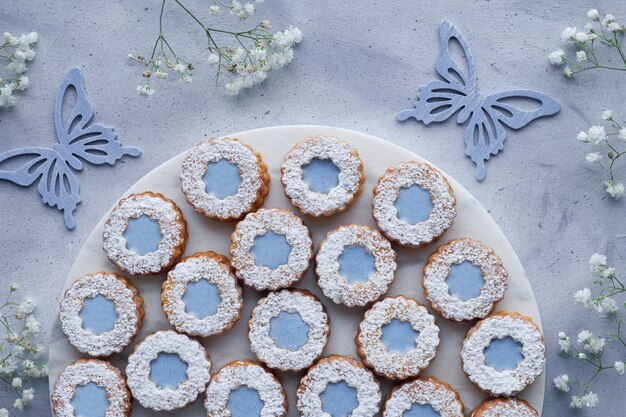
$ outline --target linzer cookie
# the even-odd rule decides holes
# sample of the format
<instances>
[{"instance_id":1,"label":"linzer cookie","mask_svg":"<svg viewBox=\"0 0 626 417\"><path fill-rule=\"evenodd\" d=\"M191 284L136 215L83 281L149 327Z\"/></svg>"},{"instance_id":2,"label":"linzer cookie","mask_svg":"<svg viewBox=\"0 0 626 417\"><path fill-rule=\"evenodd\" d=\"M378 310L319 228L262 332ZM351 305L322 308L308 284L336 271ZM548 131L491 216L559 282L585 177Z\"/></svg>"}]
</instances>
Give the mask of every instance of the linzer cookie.
<instances>
[{"instance_id":1,"label":"linzer cookie","mask_svg":"<svg viewBox=\"0 0 626 417\"><path fill-rule=\"evenodd\" d=\"M309 369L306 375L301 379L297 391L297 407L302 417L336 416L367 417L372 417L378 413L381 399L381 393L379 384L373 374L363 364L349 356L332 355L321 359Z\"/></svg>"},{"instance_id":2,"label":"linzer cookie","mask_svg":"<svg viewBox=\"0 0 626 417\"><path fill-rule=\"evenodd\" d=\"M382 417L464 417L464 406L460 399L458 392L448 384L440 380L432 378L417 378L395 387L388 396L384 406Z\"/></svg>"},{"instance_id":3,"label":"linzer cookie","mask_svg":"<svg viewBox=\"0 0 626 417\"><path fill-rule=\"evenodd\" d=\"M529 404L525 400L514 398L495 398L497 399L486 400L473 410L469 417L538 417L539 415L537 411Z\"/></svg>"},{"instance_id":4,"label":"linzer cookie","mask_svg":"<svg viewBox=\"0 0 626 417\"><path fill-rule=\"evenodd\" d=\"M241 291L227 258L213 252L195 254L182 260L168 274L162 286L161 301L163 309L169 321L177 331L191 335L205 337L219 334L232 327L241 316L243 301Z\"/></svg>"},{"instance_id":5,"label":"linzer cookie","mask_svg":"<svg viewBox=\"0 0 626 417\"><path fill-rule=\"evenodd\" d=\"M422 283L424 290L425 297L431 304L433 310L447 319L457 321L466 321L485 318L494 308L496 303L502 299L508 287L508 275L501 260L492 249L475 240L465 238L451 241L439 247L437 251L430 256L428 263L424 266Z\"/></svg>"},{"instance_id":6,"label":"linzer cookie","mask_svg":"<svg viewBox=\"0 0 626 417\"><path fill-rule=\"evenodd\" d=\"M196 211L212 219L222 221L231 221L243 218L246 214L255 210L260 207L269 191L270 178L267 172L267 168L259 153L235 138L213 138L206 141L201 142L187 153L182 163L182 172L180 176L182 190L190 204L194 207Z\"/></svg>"},{"instance_id":7,"label":"linzer cookie","mask_svg":"<svg viewBox=\"0 0 626 417\"><path fill-rule=\"evenodd\" d=\"M469 331L463 343L461 354L463 370L474 384L491 395L509 397L515 395L534 382L537 377L542 373L546 357L546 351L543 338L539 329L530 319L517 313L500 312L490 316L474 325Z\"/></svg>"},{"instance_id":8,"label":"linzer cookie","mask_svg":"<svg viewBox=\"0 0 626 417\"><path fill-rule=\"evenodd\" d=\"M167 270L176 263L184 251L187 237L186 223L180 210L176 204L162 195L150 192L139 194L134 194L122 199L112 212L104 227L103 242L103 248L111 262L124 271L134 275L145 275L156 274Z\"/></svg>"},{"instance_id":9,"label":"linzer cookie","mask_svg":"<svg viewBox=\"0 0 626 417\"><path fill-rule=\"evenodd\" d=\"M339 227L327 235L320 245L316 258L316 272L319 285L326 296L336 303L348 306L364 306L380 298L387 290L393 281L397 265L395 260L396 254L391 245L379 232L364 225L348 225Z\"/></svg>"},{"instance_id":10,"label":"linzer cookie","mask_svg":"<svg viewBox=\"0 0 626 417\"><path fill-rule=\"evenodd\" d=\"M51 401L53 414L58 417L95 416L118 417L126 417L130 415L132 400L124 377L120 371L108 362L94 359L81 359L69 365L63 370L54 386L51 396Z\"/></svg>"},{"instance_id":11,"label":"linzer cookie","mask_svg":"<svg viewBox=\"0 0 626 417\"><path fill-rule=\"evenodd\" d=\"M322 216L329 216L344 211L350 205L354 203L361 192L364 179L362 162L357 151L347 143L335 137L325 136L310 137L299 143L286 155L284 163L281 168L282 174L281 180L284 186L285 194L290 198L293 205L299 208L302 213L317 217Z\"/></svg>"},{"instance_id":12,"label":"linzer cookie","mask_svg":"<svg viewBox=\"0 0 626 417\"><path fill-rule=\"evenodd\" d=\"M385 298L375 303L370 310L366 311L363 319L359 326L355 341L357 345L357 352L367 366L371 368L377 374L389 379L404 379L416 376L427 367L435 356L439 341L439 328L435 323L435 318L429 314L426 308L413 299L402 296Z\"/></svg>"},{"instance_id":13,"label":"linzer cookie","mask_svg":"<svg viewBox=\"0 0 626 417\"><path fill-rule=\"evenodd\" d=\"M285 417L287 413L288 402L286 393L283 388L280 380L272 373L259 363L247 361L233 361L223 366L217 374L213 376L206 392L205 406L208 417Z\"/></svg>"},{"instance_id":14,"label":"linzer cookie","mask_svg":"<svg viewBox=\"0 0 626 417\"><path fill-rule=\"evenodd\" d=\"M424 164L412 161L399 164L389 169L379 180L374 190L374 196L372 202L373 216L384 235L388 238L403 246L415 248L429 243L438 239L451 226L456 214L456 202L453 191L448 182L440 172L428 164Z\"/></svg>"},{"instance_id":15,"label":"linzer cookie","mask_svg":"<svg viewBox=\"0 0 626 417\"><path fill-rule=\"evenodd\" d=\"M138 295L138 291L124 279L112 272L100 272L93 274L88 274L78 278L66 292L60 304L60 321L62 330L68 338L69 343L81 352L91 356L104 357L120 352L132 342L141 327L144 314L142 298Z\"/></svg>"},{"instance_id":16,"label":"linzer cookie","mask_svg":"<svg viewBox=\"0 0 626 417\"><path fill-rule=\"evenodd\" d=\"M283 290L279 292L270 292L267 297L260 300L257 306L253 309L249 323L249 338L252 350L261 361L271 368L287 371L296 371L308 368L320 356L327 343L330 330L329 319L324 307L316 296L305 290Z\"/></svg>"},{"instance_id":17,"label":"linzer cookie","mask_svg":"<svg viewBox=\"0 0 626 417\"><path fill-rule=\"evenodd\" d=\"M133 353L129 356L126 371L129 387L133 397L144 407L157 411L178 409L195 400L200 393L204 391L210 378L211 363L207 352L199 342L184 335L171 331L158 331L149 335L136 345Z\"/></svg>"},{"instance_id":18,"label":"linzer cookie","mask_svg":"<svg viewBox=\"0 0 626 417\"><path fill-rule=\"evenodd\" d=\"M248 214L245 219L238 223L235 230L231 236L231 244L230 248L232 265L235 269L237 277L247 285L253 287L257 290L275 290L288 287L300 279L308 268L313 254L313 245L310 232L301 219L288 210L278 209L261 209L257 212Z\"/></svg>"}]
</instances>

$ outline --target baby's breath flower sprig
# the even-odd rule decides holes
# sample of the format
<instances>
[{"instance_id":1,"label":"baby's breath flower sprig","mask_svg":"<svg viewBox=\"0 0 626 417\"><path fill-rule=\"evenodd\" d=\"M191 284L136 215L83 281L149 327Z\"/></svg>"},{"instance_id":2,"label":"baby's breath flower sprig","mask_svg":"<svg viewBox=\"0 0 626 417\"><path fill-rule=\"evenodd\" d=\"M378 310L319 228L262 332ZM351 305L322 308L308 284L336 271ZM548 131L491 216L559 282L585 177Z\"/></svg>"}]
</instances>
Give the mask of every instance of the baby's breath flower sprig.
<instances>
[{"instance_id":1,"label":"baby's breath flower sprig","mask_svg":"<svg viewBox=\"0 0 626 417\"><path fill-rule=\"evenodd\" d=\"M25 298L19 302L14 300L15 296L19 289L17 284L12 284L9 288L8 294L0 302L0 385L5 384L16 393L17 397L13 405L14 409L22 410L33 401L35 392L33 388L26 387L29 381L45 376L48 372L46 363L42 360L45 351L44 347L34 343L33 338L40 332L40 325L34 314L36 303L32 298ZM4 408L0 408L0 416L8 415L8 411Z\"/></svg>"},{"instance_id":2,"label":"baby's breath flower sprig","mask_svg":"<svg viewBox=\"0 0 626 417\"><path fill-rule=\"evenodd\" d=\"M598 152L591 152L586 155L586 161L592 165L596 165L608 172L608 179L603 183L607 191L613 198L618 199L624 195L625 189L624 184L616 180L615 174L616 164L619 159L626 154L626 128L616 120L613 111L609 110L605 110L602 115L604 122L609 124L607 132L604 125L595 125L590 127L586 132L582 131L577 135L577 139L583 143L602 148L602 153ZM603 158L606 154L606 160Z\"/></svg>"},{"instance_id":3,"label":"baby's breath flower sprig","mask_svg":"<svg viewBox=\"0 0 626 417\"><path fill-rule=\"evenodd\" d=\"M626 293L626 285L617 277L615 269L607 266L607 259L605 255L593 254L589 261L591 273L594 278L594 284L598 287L595 296L590 288L584 288L576 292L573 297L575 302L613 321L616 330L603 336L598 336L587 330L582 330L577 336L576 342L572 342L569 336L563 332L559 333L558 342L561 353L566 357L588 364L593 369L590 375L585 381L575 384L580 387L580 392L571 396L570 408L596 407L600 398L591 389L592 382L603 372L612 370L621 376L626 370L626 365L622 359L609 364L603 356L608 346L614 344L619 348L621 356L626 356L626 344L625 337L621 333L621 320L619 308L615 297ZM553 381L556 388L564 392L569 392L574 383L566 373L555 377Z\"/></svg>"},{"instance_id":4,"label":"baby's breath flower sprig","mask_svg":"<svg viewBox=\"0 0 626 417\"><path fill-rule=\"evenodd\" d=\"M177 73L181 83L192 83L194 64L185 60L176 53L164 34L163 24L166 2L170 1L187 14L201 29L206 36L206 44L204 51L208 53L207 63L215 68L215 79L216 83L223 75L227 80L225 87L227 95L236 95L243 89L259 84L265 80L271 70L279 69L289 64L293 58L293 47L302 40L301 30L292 26L283 31L272 33L270 21L263 20L251 29L244 31L231 31L209 25L201 20L180 0L162 0L159 18L159 34L149 56L128 54L130 59L142 63L145 67L143 74L145 82L137 87L137 92L148 97L154 93L151 78L166 79L170 73ZM256 12L254 3L241 3L237 0L230 1L216 0L210 8L211 15L218 15L222 7L228 9L232 15L241 20L246 20ZM255 3L261 3L261 0L256 0Z\"/></svg>"},{"instance_id":5,"label":"baby's breath flower sprig","mask_svg":"<svg viewBox=\"0 0 626 417\"><path fill-rule=\"evenodd\" d=\"M566 64L562 74L568 78L587 70L598 69L621 71L626 71L626 56L623 43L626 26L617 22L613 14L607 14L603 19L595 8L588 11L587 16L591 21L585 24L584 30L579 31L574 27L566 27L561 34L561 39L565 44L573 45L577 50L575 54L575 60L571 60L562 48L553 52L547 57L550 63L556 66ZM606 60L601 61L598 57L601 53L596 47L598 43L605 45L607 50L616 51L616 57L623 63L615 66Z\"/></svg>"},{"instance_id":6,"label":"baby's breath flower sprig","mask_svg":"<svg viewBox=\"0 0 626 417\"><path fill-rule=\"evenodd\" d=\"M35 31L28 34L23 34L18 37L6 31L2 36L2 40L0 44L0 61L6 61L6 75L0 74L0 109L13 106L17 100L13 93L25 90L29 84L29 78L23 74L27 71L27 62L32 61L35 56L35 51L30 47L38 41L38 35Z\"/></svg>"}]
</instances>

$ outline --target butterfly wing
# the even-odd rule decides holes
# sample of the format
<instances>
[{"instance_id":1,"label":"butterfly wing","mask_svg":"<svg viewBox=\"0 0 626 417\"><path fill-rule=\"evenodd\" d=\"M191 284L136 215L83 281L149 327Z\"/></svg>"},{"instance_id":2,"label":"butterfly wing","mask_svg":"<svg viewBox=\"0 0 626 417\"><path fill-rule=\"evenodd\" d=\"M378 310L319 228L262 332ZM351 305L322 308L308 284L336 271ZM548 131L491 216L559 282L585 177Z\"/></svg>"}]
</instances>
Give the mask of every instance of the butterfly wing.
<instances>
[{"instance_id":1,"label":"butterfly wing","mask_svg":"<svg viewBox=\"0 0 626 417\"><path fill-rule=\"evenodd\" d=\"M514 90L502 92L485 97L481 102L479 108L471 114L470 120L465 132L465 152L477 166L476 177L481 182L485 177L485 161L503 149L506 136L505 126L514 129L520 129L538 118L553 115L560 111L560 106L558 102L550 97L535 91L527 90ZM532 110L522 110L506 101L515 98L525 99L539 103L538 107Z\"/></svg>"},{"instance_id":2,"label":"butterfly wing","mask_svg":"<svg viewBox=\"0 0 626 417\"><path fill-rule=\"evenodd\" d=\"M14 162L18 162L18 167L14 169L0 170L0 180L6 180L21 186L29 186L39 179L38 190L44 203L52 207L56 206L63 211L66 225L70 229L75 228L75 220L72 214L81 200L79 193L79 182L65 159L56 150L43 148L23 148L13 150L0 154L0 168L4 164L8 165ZM19 161L26 158L26 162L19 165Z\"/></svg>"},{"instance_id":3,"label":"butterfly wing","mask_svg":"<svg viewBox=\"0 0 626 417\"><path fill-rule=\"evenodd\" d=\"M72 156L68 162L76 169L82 169L82 164L75 156L97 165L108 163L112 165L124 155L136 156L140 155L140 149L133 147L124 147L117 139L117 135L113 129L98 123L90 124L94 114L94 108L87 98L82 71L75 67L67 75L60 86L55 105L55 122L57 134L60 144L66 148ZM71 89L74 89L76 98L68 117L64 120L62 112L66 99Z\"/></svg>"},{"instance_id":4,"label":"butterfly wing","mask_svg":"<svg viewBox=\"0 0 626 417\"><path fill-rule=\"evenodd\" d=\"M415 104L415 108L401 111L397 116L398 121L403 121L413 117L427 125L433 122L442 122L464 107L470 105L475 97L477 80L475 64L467 41L457 28L451 23L447 21L442 21L439 27L440 41L440 50L435 66L437 72L445 81L438 80L432 81L421 88L418 94L418 100ZM462 69L452 56L450 49L450 44L453 39L459 43L464 54L467 66L467 70ZM459 123L465 120L458 119Z\"/></svg>"}]
</instances>

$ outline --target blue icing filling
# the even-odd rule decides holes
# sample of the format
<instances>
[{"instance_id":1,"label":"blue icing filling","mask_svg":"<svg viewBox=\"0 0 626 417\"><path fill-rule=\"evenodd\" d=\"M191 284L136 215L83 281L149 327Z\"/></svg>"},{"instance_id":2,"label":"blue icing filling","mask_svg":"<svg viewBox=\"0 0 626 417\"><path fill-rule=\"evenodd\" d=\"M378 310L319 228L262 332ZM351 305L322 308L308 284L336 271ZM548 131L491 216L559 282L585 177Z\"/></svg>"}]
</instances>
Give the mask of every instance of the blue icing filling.
<instances>
[{"instance_id":1,"label":"blue icing filling","mask_svg":"<svg viewBox=\"0 0 626 417\"><path fill-rule=\"evenodd\" d=\"M146 215L142 215L136 218L129 219L127 227L123 234L126 241L127 248L141 255L156 251L162 239L159 223L155 220Z\"/></svg>"},{"instance_id":2,"label":"blue icing filling","mask_svg":"<svg viewBox=\"0 0 626 417\"><path fill-rule=\"evenodd\" d=\"M420 335L418 331L414 330L409 322L394 319L389 323L385 324L381 327L382 333L381 340L389 352L396 352L404 354L411 350L416 348L416 338Z\"/></svg>"},{"instance_id":3,"label":"blue icing filling","mask_svg":"<svg viewBox=\"0 0 626 417\"><path fill-rule=\"evenodd\" d=\"M310 189L314 192L328 194L330 190L338 185L339 181L339 175L340 171L336 165L329 159L324 159L314 158L308 163L302 166L303 172L303 180L308 184Z\"/></svg>"},{"instance_id":4,"label":"blue icing filling","mask_svg":"<svg viewBox=\"0 0 626 417\"><path fill-rule=\"evenodd\" d=\"M491 367L498 371L502 371L515 369L519 363L523 360L522 349L522 345L511 337L508 336L504 338L492 340L484 352L486 365Z\"/></svg>"},{"instance_id":5,"label":"blue icing filling","mask_svg":"<svg viewBox=\"0 0 626 417\"><path fill-rule=\"evenodd\" d=\"M96 335L111 331L114 327L118 317L114 302L108 299L104 295L100 294L92 298L88 298L84 299L83 306L79 313L79 316L82 321L82 327L87 330Z\"/></svg>"},{"instance_id":6,"label":"blue icing filling","mask_svg":"<svg viewBox=\"0 0 626 417\"><path fill-rule=\"evenodd\" d=\"M294 351L298 350L301 347L307 342L309 326L302 319L298 313L292 313L281 311L278 316L274 317L270 320L270 329L269 336L275 343L277 347Z\"/></svg>"},{"instance_id":7,"label":"blue icing filling","mask_svg":"<svg viewBox=\"0 0 626 417\"><path fill-rule=\"evenodd\" d=\"M358 245L346 246L338 258L339 268L339 273L351 282L357 281L362 282L367 281L369 275L375 272L374 256L367 252L364 246Z\"/></svg>"},{"instance_id":8,"label":"blue icing filling","mask_svg":"<svg viewBox=\"0 0 626 417\"><path fill-rule=\"evenodd\" d=\"M207 279L202 278L197 281L187 283L186 290L182 297L182 300L185 305L185 311L200 319L216 314L218 308L221 302L221 298L219 294L219 288L214 284L210 283Z\"/></svg>"},{"instance_id":9,"label":"blue icing filling","mask_svg":"<svg viewBox=\"0 0 626 417\"><path fill-rule=\"evenodd\" d=\"M178 354L162 352L158 354L157 358L150 363L151 370L150 373L150 379L161 388L176 388L179 384L187 379L187 373L188 364L182 361Z\"/></svg>"},{"instance_id":10,"label":"blue icing filling","mask_svg":"<svg viewBox=\"0 0 626 417\"><path fill-rule=\"evenodd\" d=\"M94 382L90 382L85 385L79 385L76 387L74 395L70 402L74 410L73 416L77 417L104 417L110 404L107 398L106 391L105 389Z\"/></svg>"},{"instance_id":11,"label":"blue icing filling","mask_svg":"<svg viewBox=\"0 0 626 417\"><path fill-rule=\"evenodd\" d=\"M227 159L223 158L218 161L208 163L206 172L202 178L206 186L206 192L215 195L219 200L236 194L241 183L241 179L237 165L230 162Z\"/></svg>"},{"instance_id":12,"label":"blue icing filling","mask_svg":"<svg viewBox=\"0 0 626 417\"><path fill-rule=\"evenodd\" d=\"M268 231L261 235L257 236L251 249L250 252L254 259L256 265L267 267L271 269L275 269L282 265L287 264L289 255L291 252L291 248L288 243L285 235L276 233L272 231Z\"/></svg>"},{"instance_id":13,"label":"blue icing filling","mask_svg":"<svg viewBox=\"0 0 626 417\"><path fill-rule=\"evenodd\" d=\"M451 265L449 274L446 278L446 283L448 286L448 291L450 295L464 301L480 296L481 291L484 285L484 281L481 269L469 261L464 261L460 264L455 264Z\"/></svg>"},{"instance_id":14,"label":"blue icing filling","mask_svg":"<svg viewBox=\"0 0 626 417\"><path fill-rule=\"evenodd\" d=\"M399 218L413 225L428 220L433 207L429 192L418 185L416 184L409 187L404 187L399 190L399 195L394 204L396 208Z\"/></svg>"},{"instance_id":15,"label":"blue icing filling","mask_svg":"<svg viewBox=\"0 0 626 417\"><path fill-rule=\"evenodd\" d=\"M414 403L411 408L405 411L402 415L402 417L441 417L441 415L437 412L434 409L430 404L420 404Z\"/></svg>"},{"instance_id":16,"label":"blue icing filling","mask_svg":"<svg viewBox=\"0 0 626 417\"><path fill-rule=\"evenodd\" d=\"M232 417L259 417L264 406L264 404L260 398L258 391L245 386L242 386L230 392L227 404L227 409L229 410Z\"/></svg>"},{"instance_id":17,"label":"blue icing filling","mask_svg":"<svg viewBox=\"0 0 626 417\"><path fill-rule=\"evenodd\" d=\"M322 403L322 410L327 413L332 417L346 417L350 416L353 410L358 407L357 389L349 385L344 380L337 383L329 383L324 391L320 395L320 399Z\"/></svg>"}]
</instances>

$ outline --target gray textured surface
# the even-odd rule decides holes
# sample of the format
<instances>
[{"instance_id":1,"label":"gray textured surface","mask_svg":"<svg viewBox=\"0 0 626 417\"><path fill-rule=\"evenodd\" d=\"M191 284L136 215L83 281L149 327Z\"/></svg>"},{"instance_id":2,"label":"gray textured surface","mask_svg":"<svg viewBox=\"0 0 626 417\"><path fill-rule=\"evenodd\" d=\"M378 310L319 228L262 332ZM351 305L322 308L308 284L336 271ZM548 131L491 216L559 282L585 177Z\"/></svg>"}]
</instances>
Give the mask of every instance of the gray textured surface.
<instances>
[{"instance_id":1,"label":"gray textured surface","mask_svg":"<svg viewBox=\"0 0 626 417\"><path fill-rule=\"evenodd\" d=\"M402 4L338 2L332 6L315 2L267 2L256 16L270 18L277 29L292 22L306 33L292 65L269 78L262 87L232 99L211 83L206 66L200 68L191 87L172 82L156 84L159 91L147 101L134 92L142 71L125 60L128 52L146 52L157 36L157 0L68 2L3 0L0 6L0 31L27 32L34 29L40 33L36 59L28 74L33 82L14 109L0 112L0 150L54 143L52 107L58 84L69 68L82 65L86 75L86 85L97 111L96 120L114 126L125 144L143 147L143 155L112 167L88 167L80 176L83 200L76 213L77 229L68 233L58 212L43 206L35 190L0 183L0 283L20 282L23 292L40 299L39 315L47 331L53 319L59 293L68 271L85 238L101 216L127 188L149 170L208 136L269 125L290 124L324 124L361 130L395 142L430 159L462 183L489 210L515 248L534 287L544 322L550 354L546 375L551 378L566 369L575 376L577 369L557 356L555 341L558 330L574 332L589 325L591 316L570 302L573 291L589 282L587 260L593 251L606 252L617 267L626 267L625 202L610 201L599 185L602 175L584 166L585 148L574 141L577 132L598 120L602 108L611 108L623 117L623 74L587 74L569 81L547 67L546 55L559 46L562 27L572 24L582 27L588 7L618 14L609 1L567 3L514 1L467 1L407 2ZM463 130L453 121L429 128L415 123L396 123L394 116L398 110L410 107L419 86L432 78L438 44L437 23L445 18L459 26L470 43L477 64L479 90L486 94L508 88L532 88L560 99L562 110L556 117L539 120L523 130L508 134L506 150L488 163L489 174L482 184L474 180L472 163L463 156ZM588 415L622 416L624 407L616 400L624 390L624 381L611 373L604 385L594 387L601 394L601 405ZM202 39L184 16L178 13L167 17L167 28L192 52L202 49ZM567 399L548 387L543 415L568 415ZM22 415L49 416L45 382L40 382L36 404ZM12 404L13 396L3 385L0 389L0 406ZM188 3L201 8L207 2L192 0Z\"/></svg>"}]
</instances>

